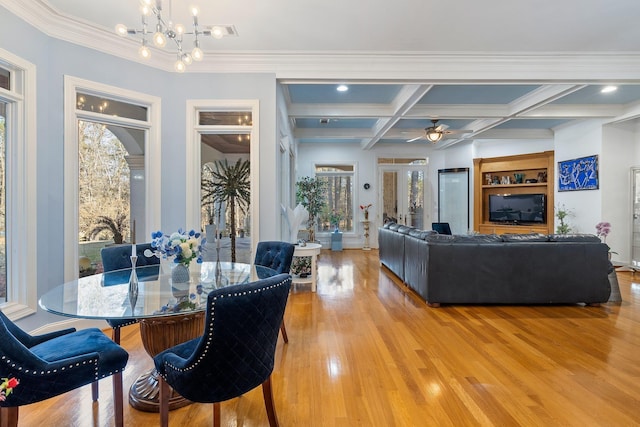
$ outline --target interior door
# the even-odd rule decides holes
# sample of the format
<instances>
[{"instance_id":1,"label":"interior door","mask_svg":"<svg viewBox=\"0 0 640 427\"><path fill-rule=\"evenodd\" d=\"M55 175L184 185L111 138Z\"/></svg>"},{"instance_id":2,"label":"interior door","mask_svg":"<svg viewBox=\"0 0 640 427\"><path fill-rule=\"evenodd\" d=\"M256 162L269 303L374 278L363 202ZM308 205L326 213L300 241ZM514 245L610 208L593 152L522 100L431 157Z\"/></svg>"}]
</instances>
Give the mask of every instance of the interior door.
<instances>
[{"instance_id":1,"label":"interior door","mask_svg":"<svg viewBox=\"0 0 640 427\"><path fill-rule=\"evenodd\" d=\"M383 218L383 222L395 222L425 230L425 181L426 171L424 166L404 165L396 165L394 166L380 166L379 171L382 191L379 215Z\"/></svg>"}]
</instances>

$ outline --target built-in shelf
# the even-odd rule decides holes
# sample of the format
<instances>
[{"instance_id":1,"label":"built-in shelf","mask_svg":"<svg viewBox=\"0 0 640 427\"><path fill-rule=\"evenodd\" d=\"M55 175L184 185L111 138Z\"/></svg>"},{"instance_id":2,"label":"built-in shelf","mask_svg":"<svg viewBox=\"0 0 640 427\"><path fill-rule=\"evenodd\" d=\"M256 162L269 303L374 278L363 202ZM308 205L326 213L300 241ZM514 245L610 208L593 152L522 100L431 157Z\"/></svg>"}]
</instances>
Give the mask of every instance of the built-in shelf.
<instances>
[{"instance_id":1,"label":"built-in shelf","mask_svg":"<svg viewBox=\"0 0 640 427\"><path fill-rule=\"evenodd\" d=\"M545 187L547 186L547 182L542 182L544 183L534 183L512 184L498 184L486 185L482 185L482 188L490 188L511 187L541 187L541 186Z\"/></svg>"},{"instance_id":2,"label":"built-in shelf","mask_svg":"<svg viewBox=\"0 0 640 427\"><path fill-rule=\"evenodd\" d=\"M482 158L474 159L474 230L484 234L491 233L499 234L512 233L544 233L549 234L553 232L554 218L554 151L546 151L545 152L492 158ZM546 194L546 224L509 225L489 222L489 195L502 193L506 191L512 194ZM514 183L516 173L521 180L538 179L537 183ZM498 183L511 180L511 183ZM486 182L496 182L490 185Z\"/></svg>"}]
</instances>

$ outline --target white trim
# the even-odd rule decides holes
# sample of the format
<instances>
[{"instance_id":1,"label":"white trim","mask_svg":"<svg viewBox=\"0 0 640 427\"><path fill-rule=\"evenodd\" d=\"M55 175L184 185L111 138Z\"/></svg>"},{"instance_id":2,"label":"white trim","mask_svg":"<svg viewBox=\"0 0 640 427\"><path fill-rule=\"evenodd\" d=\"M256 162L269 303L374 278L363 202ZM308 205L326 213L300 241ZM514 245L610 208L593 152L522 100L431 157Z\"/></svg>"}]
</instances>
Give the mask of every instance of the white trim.
<instances>
[{"instance_id":1,"label":"white trim","mask_svg":"<svg viewBox=\"0 0 640 427\"><path fill-rule=\"evenodd\" d=\"M76 92L81 92L102 95L148 108L149 116L147 121L137 121L125 118L120 119L109 116L102 116L97 120L130 127L134 126L138 128L147 130L145 144L145 191L146 195L145 210L145 235L150 236L152 231L161 228L161 193L157 183L161 182L161 150L160 133L161 99L158 97L64 75L64 167L67 172L64 177L64 259L66 260L64 268L64 281L69 281L78 277L78 158L78 143L77 120L83 117L89 117L93 120L97 119L95 113L76 110Z\"/></svg>"},{"instance_id":2,"label":"white trim","mask_svg":"<svg viewBox=\"0 0 640 427\"><path fill-rule=\"evenodd\" d=\"M186 170L192 172L186 176L186 207L187 229L200 229L201 220L200 216L201 160L201 133L227 133L229 126L203 126L198 124L198 111L252 111L252 118L250 156L251 197L251 232L252 248L256 248L260 233L259 229L260 195L259 179L260 175L259 162L260 151L259 136L259 100L187 100L186 105ZM246 132L247 126L237 127L239 129L233 132L237 134L240 129ZM222 132L215 132L219 127Z\"/></svg>"},{"instance_id":3,"label":"white trim","mask_svg":"<svg viewBox=\"0 0 640 427\"><path fill-rule=\"evenodd\" d=\"M419 82L427 80L445 82L475 80L525 82L537 83L567 81L591 81L598 80L623 82L640 80L640 52L602 52L596 51L552 52L499 52L381 51L372 53L367 51L323 51L312 53L305 51L218 51L205 52L203 61L191 63L185 73L222 72L274 73L278 79L338 79L348 84L349 80L372 79ZM139 43L133 39L119 37L111 30L61 14L44 1L4 0L2 5L17 16L49 36L169 72L174 72L175 54L155 49L151 60L144 60L138 54Z\"/></svg>"},{"instance_id":4,"label":"white trim","mask_svg":"<svg viewBox=\"0 0 640 427\"><path fill-rule=\"evenodd\" d=\"M6 179L7 215L6 233L7 257L7 303L2 305L3 312L14 320L34 313L37 309L37 198L37 166L36 69L35 65L0 48L0 61L13 75L11 81L13 90L9 91L3 90L1 96L8 102L10 114L6 150L6 175L12 179Z\"/></svg>"}]
</instances>

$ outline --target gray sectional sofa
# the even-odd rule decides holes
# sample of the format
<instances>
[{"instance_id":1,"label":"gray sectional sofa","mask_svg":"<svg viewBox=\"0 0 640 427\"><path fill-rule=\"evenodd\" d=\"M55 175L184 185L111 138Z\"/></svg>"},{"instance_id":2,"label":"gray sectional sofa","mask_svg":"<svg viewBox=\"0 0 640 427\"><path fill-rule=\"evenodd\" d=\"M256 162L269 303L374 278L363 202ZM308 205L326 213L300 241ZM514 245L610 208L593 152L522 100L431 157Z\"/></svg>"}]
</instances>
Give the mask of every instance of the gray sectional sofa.
<instances>
[{"instance_id":1,"label":"gray sectional sofa","mask_svg":"<svg viewBox=\"0 0 640 427\"><path fill-rule=\"evenodd\" d=\"M611 291L608 279L608 247L594 235L544 235L540 234L468 235L447 236L392 223L378 229L378 237L380 262L431 305L468 303L473 304L552 304L583 303L595 305L607 301Z\"/></svg>"}]
</instances>

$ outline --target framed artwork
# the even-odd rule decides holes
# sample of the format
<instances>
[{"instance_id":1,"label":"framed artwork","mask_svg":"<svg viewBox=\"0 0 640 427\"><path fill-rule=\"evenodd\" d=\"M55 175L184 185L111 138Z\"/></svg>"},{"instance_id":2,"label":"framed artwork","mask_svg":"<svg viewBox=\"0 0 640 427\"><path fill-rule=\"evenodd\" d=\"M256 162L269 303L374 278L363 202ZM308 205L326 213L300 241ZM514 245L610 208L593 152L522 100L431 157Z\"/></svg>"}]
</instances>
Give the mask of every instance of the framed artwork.
<instances>
[{"instance_id":1,"label":"framed artwork","mask_svg":"<svg viewBox=\"0 0 640 427\"><path fill-rule=\"evenodd\" d=\"M599 188L598 169L598 155L593 155L585 157L558 162L559 191L593 190Z\"/></svg>"}]
</instances>

